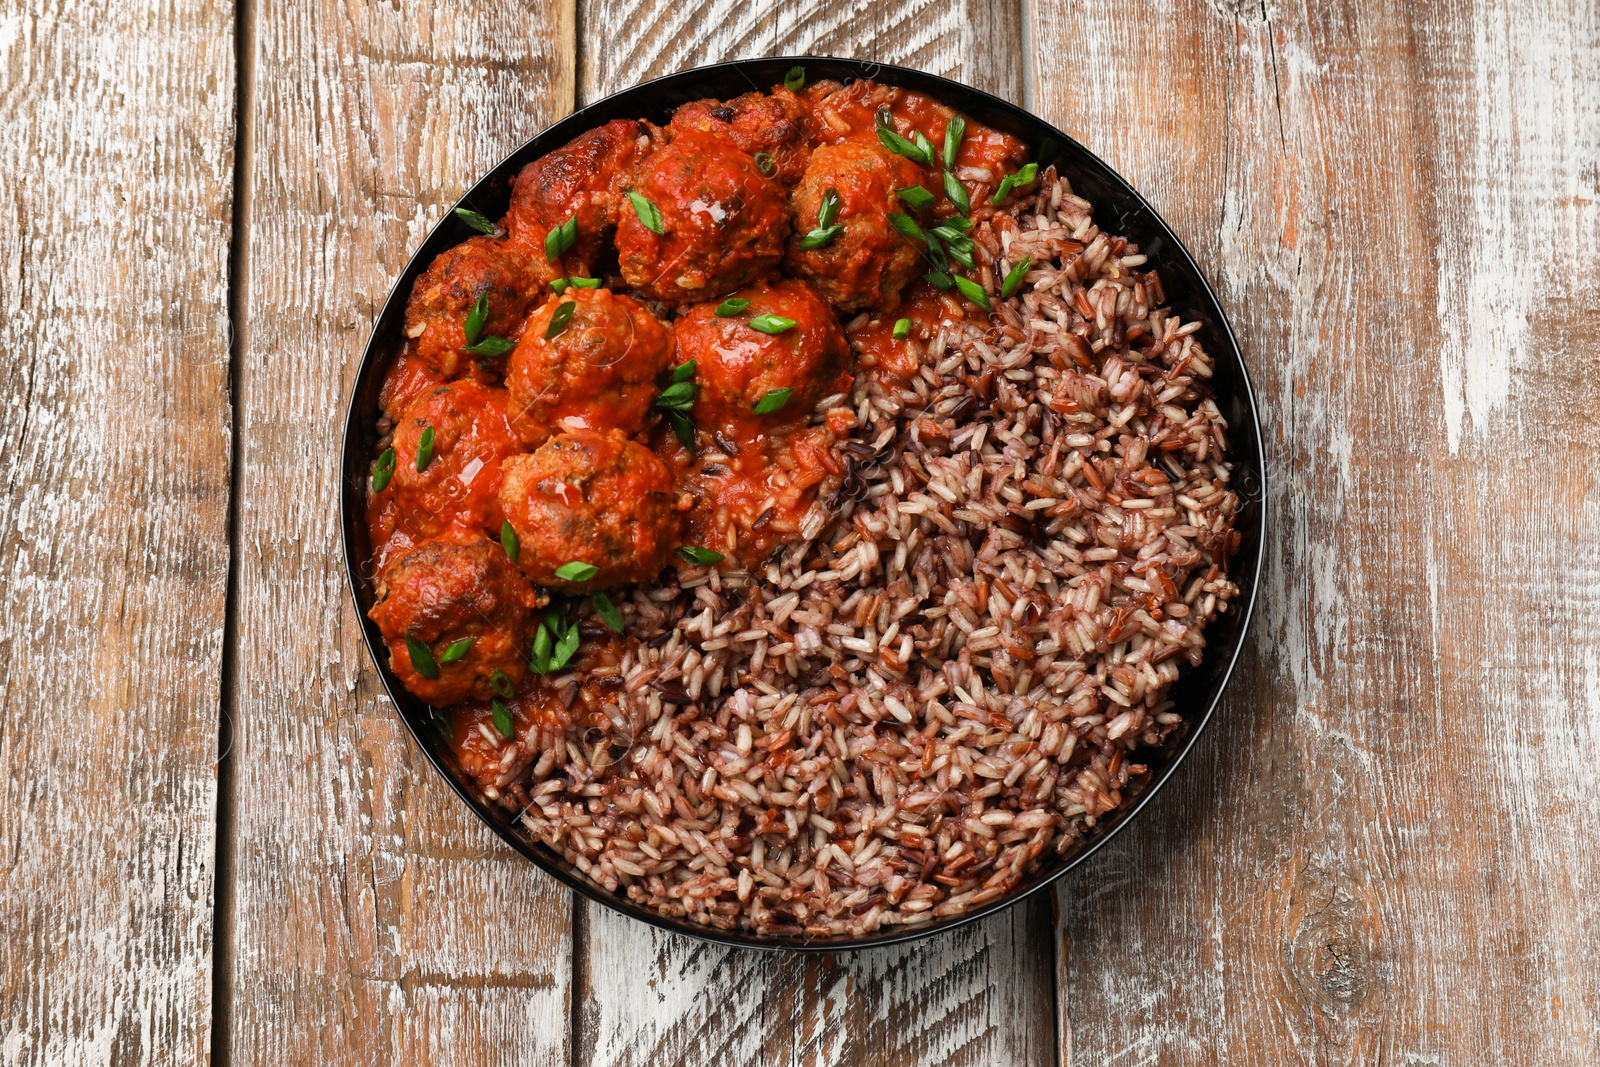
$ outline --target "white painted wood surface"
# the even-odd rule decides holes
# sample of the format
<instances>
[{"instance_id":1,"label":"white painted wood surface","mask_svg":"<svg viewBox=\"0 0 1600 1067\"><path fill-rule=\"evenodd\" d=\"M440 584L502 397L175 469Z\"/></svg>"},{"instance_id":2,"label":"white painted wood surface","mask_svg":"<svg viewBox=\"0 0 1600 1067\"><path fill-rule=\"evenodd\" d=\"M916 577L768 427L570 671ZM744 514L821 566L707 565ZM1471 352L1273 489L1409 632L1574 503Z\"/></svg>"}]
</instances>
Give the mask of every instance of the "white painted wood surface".
<instances>
[{"instance_id":1,"label":"white painted wood surface","mask_svg":"<svg viewBox=\"0 0 1600 1067\"><path fill-rule=\"evenodd\" d=\"M218 729L227 572L230 414L227 396L228 245L234 139L232 9L201 0L4 4L0 9L0 445L5 469L0 504L0 985L0 1062L10 1065L197 1062L207 1053L211 1015L212 903Z\"/></svg>"},{"instance_id":2,"label":"white painted wood surface","mask_svg":"<svg viewBox=\"0 0 1600 1067\"><path fill-rule=\"evenodd\" d=\"M188 0L132 8L17 0L1 9L0 315L8 488L0 501L0 731L0 1065L248 1063L677 1064L1564 1064L1600 1062L1600 910L1592 890L1600 859L1600 668L1596 477L1600 304L1600 12L1557 0L1253 4L1184 0L1108 5L1075 0L730 3L725 0L468 0L438 9L373 0L216 9ZM653 75L733 56L807 51L907 63L1024 100L1112 162L1165 214L1204 265L1241 335L1267 419L1275 514L1260 627L1222 716L1169 793L1056 895L970 929L899 949L803 960L732 951L658 933L572 899L478 828L412 748L365 661L337 555L335 438L354 362L392 277L454 196L507 150L572 107ZM231 606L227 711L235 732L218 816L216 780L225 602ZM241 317L230 410L227 320L230 296Z\"/></svg>"}]
</instances>

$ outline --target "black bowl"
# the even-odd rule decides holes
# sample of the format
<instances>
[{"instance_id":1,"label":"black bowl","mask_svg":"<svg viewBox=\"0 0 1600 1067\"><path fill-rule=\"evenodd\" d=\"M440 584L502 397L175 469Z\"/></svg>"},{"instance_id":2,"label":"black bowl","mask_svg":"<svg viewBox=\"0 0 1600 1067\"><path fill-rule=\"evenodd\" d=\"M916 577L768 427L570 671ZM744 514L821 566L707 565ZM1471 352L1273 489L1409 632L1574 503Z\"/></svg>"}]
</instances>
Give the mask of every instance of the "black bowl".
<instances>
[{"instance_id":1,"label":"black bowl","mask_svg":"<svg viewBox=\"0 0 1600 1067\"><path fill-rule=\"evenodd\" d=\"M1115 815L1104 819L1069 855L1050 861L1006 897L958 916L908 927L894 926L863 937L765 937L739 931L723 931L660 915L592 883L563 858L528 835L507 810L485 800L460 769L433 724L430 709L404 689L391 671L381 635L365 614L375 595L366 564L372 555L364 522L365 489L374 450L379 391L384 371L401 344L404 307L413 282L439 253L474 234L452 211L437 224L396 281L373 330L348 405L341 460L343 479L341 513L347 572L369 652L401 717L430 762L478 817L513 848L548 873L593 901L661 928L729 945L774 949L825 951L882 945L919 938L977 920L1036 892L1091 855L1136 816L1172 775L1214 712L1245 638L1257 591L1266 511L1265 476L1258 414L1238 346L1218 302L1189 254L1149 204L1104 162L1070 137L1013 104L948 79L897 66L802 55L732 62L675 73L612 95L570 115L523 144L471 188L459 203L497 219L508 205L511 180L524 164L612 119L643 117L664 124L675 106L705 97L725 98L778 84L790 68L801 64L810 78L844 81L867 78L932 95L977 120L1024 140L1041 166L1053 164L1094 207L1097 223L1105 230L1134 240L1159 270L1170 307L1184 319L1202 323L1199 338L1214 360L1217 401L1230 426L1236 482L1247 500L1237 522L1243 539L1232 568L1243 595L1207 631L1208 647L1202 666L1186 673L1172 693L1186 721L1160 748L1139 754L1151 770Z\"/></svg>"}]
</instances>

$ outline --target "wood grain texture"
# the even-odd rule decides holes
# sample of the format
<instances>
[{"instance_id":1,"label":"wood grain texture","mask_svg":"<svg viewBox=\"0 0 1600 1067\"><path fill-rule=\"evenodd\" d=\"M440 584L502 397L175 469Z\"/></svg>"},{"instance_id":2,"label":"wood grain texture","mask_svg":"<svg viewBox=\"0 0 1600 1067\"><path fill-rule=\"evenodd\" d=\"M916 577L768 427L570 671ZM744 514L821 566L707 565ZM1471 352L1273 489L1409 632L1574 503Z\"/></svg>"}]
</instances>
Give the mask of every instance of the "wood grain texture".
<instances>
[{"instance_id":1,"label":"wood grain texture","mask_svg":"<svg viewBox=\"0 0 1600 1067\"><path fill-rule=\"evenodd\" d=\"M1600 730L1600 659L1593 636L1600 572L1592 531L1600 506L1589 456L1598 442L1593 332L1600 315L1600 16L1592 5L1487 1L1438 5L1172 2L1137 8L1038 0L1038 108L1107 158L1155 202L1206 267L1239 331L1264 405L1275 516L1256 643L1214 728L1177 784L1109 853L1074 876L1060 896L1062 1064L1544 1064L1600 1061L1600 908L1589 888L1600 854L1592 818L1600 793L1593 767Z\"/></svg>"},{"instance_id":2,"label":"wood grain texture","mask_svg":"<svg viewBox=\"0 0 1600 1067\"><path fill-rule=\"evenodd\" d=\"M0 408L5 489L0 495L0 947L0 1060L9 1065L194 1063L209 1042L217 738L228 555L229 434L227 284L233 135L232 6L194 0L136 3L7 4L0 8Z\"/></svg>"},{"instance_id":3,"label":"wood grain texture","mask_svg":"<svg viewBox=\"0 0 1600 1067\"><path fill-rule=\"evenodd\" d=\"M743 1064L1024 1065L1052 1063L1051 946L1046 901L1037 900L973 927L907 947L808 959L726 949L655 931L596 907L584 905L586 957L575 1062L602 1067L730 1062ZM941 2L856 4L819 2L773 4L629 2L580 3L580 96L584 102L682 67L756 55L819 53L907 64L964 80L1015 100L1022 97L1020 6L1012 4Z\"/></svg>"},{"instance_id":4,"label":"wood grain texture","mask_svg":"<svg viewBox=\"0 0 1600 1067\"><path fill-rule=\"evenodd\" d=\"M568 1059L570 940L568 894L499 844L454 797L411 744L370 667L345 585L337 517L342 410L362 346L390 284L426 232L467 185L522 140L569 110L573 100L573 14L569 4L526 5L490 0L441 7L329 1L262 6L253 31L248 191L247 329L241 338L239 380L238 648L234 662L236 791L230 1064L565 1064Z\"/></svg>"}]
</instances>

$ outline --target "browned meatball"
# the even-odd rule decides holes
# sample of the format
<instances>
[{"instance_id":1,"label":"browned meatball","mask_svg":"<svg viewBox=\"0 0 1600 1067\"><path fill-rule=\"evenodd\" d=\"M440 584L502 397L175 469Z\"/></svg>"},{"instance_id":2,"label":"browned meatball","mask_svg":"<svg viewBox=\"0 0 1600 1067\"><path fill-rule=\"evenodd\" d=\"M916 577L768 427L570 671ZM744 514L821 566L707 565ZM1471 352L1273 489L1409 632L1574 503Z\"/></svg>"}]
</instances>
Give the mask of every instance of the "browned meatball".
<instances>
[{"instance_id":1,"label":"browned meatball","mask_svg":"<svg viewBox=\"0 0 1600 1067\"><path fill-rule=\"evenodd\" d=\"M474 237L442 253L416 281L406 307L405 335L415 342L415 353L426 366L447 378L459 377L478 365L493 379L504 366L505 356L477 356L466 351L465 321L481 295L488 296L488 315L477 340L493 337L513 341L519 336L529 303L538 291L546 274L510 243L486 235Z\"/></svg>"},{"instance_id":2,"label":"browned meatball","mask_svg":"<svg viewBox=\"0 0 1600 1067\"><path fill-rule=\"evenodd\" d=\"M805 282L782 278L741 289L735 296L750 302L746 311L723 318L715 314L716 303L699 304L683 314L674 322L678 362L695 361L699 395L693 410L694 420L704 425L736 425L754 419L792 419L806 415L822 397L845 387L844 368L848 365L849 345L836 317L823 299ZM755 408L769 393L786 389L792 391L780 410L769 415L755 415ZM749 324L762 315L792 320L796 325L775 334L759 331Z\"/></svg>"},{"instance_id":3,"label":"browned meatball","mask_svg":"<svg viewBox=\"0 0 1600 1067\"><path fill-rule=\"evenodd\" d=\"M529 257L546 262L546 237L551 230L576 217L578 237L554 274L588 273L604 244L604 232L615 225L622 200L617 190L629 177L652 142L652 126L637 120L619 119L584 134L523 167L514 182L511 202L504 220L512 239Z\"/></svg>"},{"instance_id":4,"label":"browned meatball","mask_svg":"<svg viewBox=\"0 0 1600 1067\"><path fill-rule=\"evenodd\" d=\"M677 543L679 523L673 508L673 487L670 475L656 455L615 429L601 432L584 430L551 437L536 452L506 460L500 494L501 507L520 538L519 565L539 585L588 590L654 578ZM558 577L557 570L570 563L586 564L597 569L593 576L579 582Z\"/></svg>"},{"instance_id":5,"label":"browned meatball","mask_svg":"<svg viewBox=\"0 0 1600 1067\"><path fill-rule=\"evenodd\" d=\"M393 441L396 455L393 483L397 503L408 528L427 537L435 535L455 524L498 536L502 521L497 498L502 460L523 449L507 420L507 392L465 379L437 387L416 398L396 428ZM431 430L430 450L422 470L417 469L418 452L427 431Z\"/></svg>"},{"instance_id":6,"label":"browned meatball","mask_svg":"<svg viewBox=\"0 0 1600 1067\"><path fill-rule=\"evenodd\" d=\"M672 335L643 305L629 297L601 289L572 288L550 300L533 315L511 360L507 375L513 427L523 440L533 445L562 430L617 427L631 434L642 430L655 393L654 379L670 362ZM569 301L573 305L567 325L550 338L552 317Z\"/></svg>"},{"instance_id":7,"label":"browned meatball","mask_svg":"<svg viewBox=\"0 0 1600 1067\"><path fill-rule=\"evenodd\" d=\"M381 575L377 602L369 613L388 643L392 668L408 690L431 705L443 706L469 699L489 699L493 674L501 670L514 686L523 678L536 609L545 601L508 559L502 547L477 534L457 531L419 544L395 560ZM426 647L433 663L414 661L408 639Z\"/></svg>"},{"instance_id":8,"label":"browned meatball","mask_svg":"<svg viewBox=\"0 0 1600 1067\"><path fill-rule=\"evenodd\" d=\"M760 172L752 157L722 139L690 131L646 160L634 190L660 213L661 234L648 227L631 204L620 213L616 241L621 273L628 284L647 296L675 305L717 298L765 272L780 261L789 223L783 187Z\"/></svg>"},{"instance_id":9,"label":"browned meatball","mask_svg":"<svg viewBox=\"0 0 1600 1067\"><path fill-rule=\"evenodd\" d=\"M763 159L756 159L761 170L786 185L792 185L804 171L812 144L810 110L792 91L778 86L769 94L751 92L724 102L713 99L693 101L677 109L667 129L668 136L676 138L695 131L721 138L754 157L764 153L772 161L768 167Z\"/></svg>"},{"instance_id":10,"label":"browned meatball","mask_svg":"<svg viewBox=\"0 0 1600 1067\"><path fill-rule=\"evenodd\" d=\"M876 144L847 143L816 148L792 197L793 227L785 263L790 272L811 282L837 308L853 311L865 308L893 308L903 287L923 271L921 250L892 226L886 213L910 211L895 195L895 190L918 184L922 175L914 164ZM828 190L836 190L840 204L834 222L842 228L827 245L806 250L799 247L807 233L818 226L819 213Z\"/></svg>"}]
</instances>

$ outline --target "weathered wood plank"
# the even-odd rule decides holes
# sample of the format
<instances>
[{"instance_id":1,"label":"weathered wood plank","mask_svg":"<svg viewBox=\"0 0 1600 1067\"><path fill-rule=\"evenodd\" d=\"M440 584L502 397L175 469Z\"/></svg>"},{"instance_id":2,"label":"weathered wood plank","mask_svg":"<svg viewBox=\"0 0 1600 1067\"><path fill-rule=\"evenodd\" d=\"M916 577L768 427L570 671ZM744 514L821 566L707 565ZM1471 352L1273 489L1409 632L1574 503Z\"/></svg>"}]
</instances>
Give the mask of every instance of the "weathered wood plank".
<instances>
[{"instance_id":1,"label":"weathered wood plank","mask_svg":"<svg viewBox=\"0 0 1600 1067\"><path fill-rule=\"evenodd\" d=\"M231 1063L567 1063L571 943L568 894L495 841L454 798L410 743L369 666L344 584L337 526L338 447L342 406L368 329L394 276L447 203L513 146L572 107L573 11L561 1L535 11L503 0L472 0L439 8L330 2L261 7L255 37L248 201L248 326L241 338L237 652L234 673L237 787Z\"/></svg>"},{"instance_id":2,"label":"weathered wood plank","mask_svg":"<svg viewBox=\"0 0 1600 1067\"><path fill-rule=\"evenodd\" d=\"M228 560L228 251L233 149L232 6L205 2L53 4L23 0L0 14L0 340L0 427L6 470L0 505L0 979L0 1057L6 1064L176 1064L202 1061L209 1042L218 716Z\"/></svg>"},{"instance_id":3,"label":"weathered wood plank","mask_svg":"<svg viewBox=\"0 0 1600 1067\"><path fill-rule=\"evenodd\" d=\"M708 1063L827 1064L833 1063L995 1065L1052 1063L1051 955L1045 902L1016 908L983 924L909 947L811 959L728 950L657 931L585 904L586 950L576 1062L606 1066ZM580 95L585 101L682 67L744 56L810 52L905 63L961 79L1020 101L1022 89L1020 7L1013 4L922 2L865 5L807 2L777 4L628 2L580 3Z\"/></svg>"},{"instance_id":4,"label":"weathered wood plank","mask_svg":"<svg viewBox=\"0 0 1600 1067\"><path fill-rule=\"evenodd\" d=\"M1265 408L1276 515L1257 647L1216 727L1170 796L1063 892L1059 981L1063 1064L1582 1063L1600 1057L1600 909L1586 883L1600 856L1593 763L1600 712L1593 627L1600 573L1592 536L1597 506L1585 456L1596 446L1592 334L1600 301L1600 73L1594 11L1561 3L1175 4L1134 8L1038 0L1038 107L1110 160L1159 206L1208 269L1242 336Z\"/></svg>"}]
</instances>

